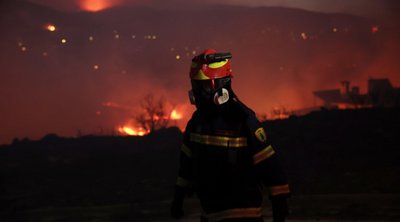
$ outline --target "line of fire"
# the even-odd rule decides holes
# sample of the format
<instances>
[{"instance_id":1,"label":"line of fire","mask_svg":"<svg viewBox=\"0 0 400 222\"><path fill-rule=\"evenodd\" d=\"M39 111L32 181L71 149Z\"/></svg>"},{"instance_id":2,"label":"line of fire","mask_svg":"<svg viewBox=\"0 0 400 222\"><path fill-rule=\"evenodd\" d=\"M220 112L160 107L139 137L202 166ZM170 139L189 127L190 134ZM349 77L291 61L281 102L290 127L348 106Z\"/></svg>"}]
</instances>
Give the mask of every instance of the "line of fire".
<instances>
[{"instance_id":1,"label":"line of fire","mask_svg":"<svg viewBox=\"0 0 400 222\"><path fill-rule=\"evenodd\" d=\"M322 103L322 105L304 109L292 110L284 106L272 108L269 114L258 114L259 119L263 121L277 119L285 119L291 116L299 116L304 115L312 111L323 109L329 110L338 109L351 109L374 108L380 107L387 108L400 107L400 87L394 87L389 79L385 78L379 79L369 78L367 85L367 93L360 93L360 87L351 85L350 81L342 81L341 84L342 88L324 90L312 91L313 95ZM174 108L167 109L161 108L158 113L148 110L154 108L149 102L144 109L146 115L141 117L141 119L136 118L135 121L129 121L125 124L116 128L119 135L139 136L143 136L148 134L152 131L156 130L163 126L178 125L176 121L183 119L183 113L179 112ZM122 106L110 103L105 103L104 106L107 107L132 110Z\"/></svg>"}]
</instances>

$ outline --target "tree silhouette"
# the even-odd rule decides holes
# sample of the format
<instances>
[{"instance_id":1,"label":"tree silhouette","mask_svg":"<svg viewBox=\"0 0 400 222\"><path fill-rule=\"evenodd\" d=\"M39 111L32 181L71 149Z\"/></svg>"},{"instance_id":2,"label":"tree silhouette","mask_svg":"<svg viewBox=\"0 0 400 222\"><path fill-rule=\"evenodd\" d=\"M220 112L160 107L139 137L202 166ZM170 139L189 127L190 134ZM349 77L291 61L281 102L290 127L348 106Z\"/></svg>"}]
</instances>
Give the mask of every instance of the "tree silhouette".
<instances>
[{"instance_id":1,"label":"tree silhouette","mask_svg":"<svg viewBox=\"0 0 400 222\"><path fill-rule=\"evenodd\" d=\"M143 99L140 104L141 108L142 108L142 112L138 114L135 118L136 121L144 130L152 132L159 129L166 128L170 121L171 117L171 113L173 109L169 110L167 106L167 100L163 97L155 98L154 94L147 94Z\"/></svg>"}]
</instances>

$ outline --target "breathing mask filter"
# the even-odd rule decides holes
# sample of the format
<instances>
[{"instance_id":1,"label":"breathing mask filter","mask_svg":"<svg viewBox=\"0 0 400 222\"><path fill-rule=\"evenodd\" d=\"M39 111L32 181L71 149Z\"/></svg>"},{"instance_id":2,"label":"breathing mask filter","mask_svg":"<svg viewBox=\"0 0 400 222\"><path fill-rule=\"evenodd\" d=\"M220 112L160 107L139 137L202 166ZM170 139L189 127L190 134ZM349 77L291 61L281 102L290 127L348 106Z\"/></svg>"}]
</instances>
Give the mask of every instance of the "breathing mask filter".
<instances>
[{"instance_id":1,"label":"breathing mask filter","mask_svg":"<svg viewBox=\"0 0 400 222\"><path fill-rule=\"evenodd\" d=\"M215 93L214 96L213 100L214 104L219 105L221 105L229 101L230 95L229 97L229 92L227 89L223 88L220 91ZM190 102L192 105L196 105L196 99L194 95L193 90L189 90L188 94Z\"/></svg>"},{"instance_id":2,"label":"breathing mask filter","mask_svg":"<svg viewBox=\"0 0 400 222\"><path fill-rule=\"evenodd\" d=\"M191 103L195 105L209 105L212 103L216 105L221 105L229 101L231 95L229 94L230 88L230 81L231 81L229 77L224 77L226 78L222 78L210 80L192 80L192 90L189 91L189 98Z\"/></svg>"}]
</instances>

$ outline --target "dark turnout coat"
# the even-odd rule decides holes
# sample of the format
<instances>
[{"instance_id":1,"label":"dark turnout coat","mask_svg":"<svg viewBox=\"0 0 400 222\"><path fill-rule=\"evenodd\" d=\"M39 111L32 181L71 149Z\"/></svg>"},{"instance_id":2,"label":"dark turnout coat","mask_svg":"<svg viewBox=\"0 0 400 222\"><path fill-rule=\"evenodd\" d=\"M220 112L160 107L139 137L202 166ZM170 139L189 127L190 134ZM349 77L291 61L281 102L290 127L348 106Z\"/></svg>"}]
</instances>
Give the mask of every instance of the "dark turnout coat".
<instances>
[{"instance_id":1,"label":"dark turnout coat","mask_svg":"<svg viewBox=\"0 0 400 222\"><path fill-rule=\"evenodd\" d=\"M237 218L262 218L262 186L269 187L271 196L288 195L289 189L285 175L280 166L274 149L270 143L265 131L253 112L238 100L234 99L211 113L196 111L187 125L184 135L184 139L181 149L179 173L176 185L180 187L192 187L199 199L203 210L203 215L209 222Z\"/></svg>"}]
</instances>

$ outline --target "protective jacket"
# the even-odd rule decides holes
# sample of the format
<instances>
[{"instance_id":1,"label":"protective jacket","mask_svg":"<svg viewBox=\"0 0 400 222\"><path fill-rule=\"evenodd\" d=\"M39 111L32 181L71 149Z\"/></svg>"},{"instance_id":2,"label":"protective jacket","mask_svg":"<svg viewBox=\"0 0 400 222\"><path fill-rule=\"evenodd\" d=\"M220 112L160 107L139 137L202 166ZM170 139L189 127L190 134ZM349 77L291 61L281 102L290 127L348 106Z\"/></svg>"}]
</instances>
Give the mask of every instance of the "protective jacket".
<instances>
[{"instance_id":1,"label":"protective jacket","mask_svg":"<svg viewBox=\"0 0 400 222\"><path fill-rule=\"evenodd\" d=\"M199 199L204 212L202 216L209 222L241 218L262 218L262 204L263 198L261 190L263 186L270 188L270 197L289 195L289 189L284 172L279 164L276 154L267 137L264 129L256 118L255 113L235 98L211 113L196 111L187 125L184 135L184 140L181 148L179 174L176 185L186 189L190 187L194 190Z\"/></svg>"}]
</instances>

